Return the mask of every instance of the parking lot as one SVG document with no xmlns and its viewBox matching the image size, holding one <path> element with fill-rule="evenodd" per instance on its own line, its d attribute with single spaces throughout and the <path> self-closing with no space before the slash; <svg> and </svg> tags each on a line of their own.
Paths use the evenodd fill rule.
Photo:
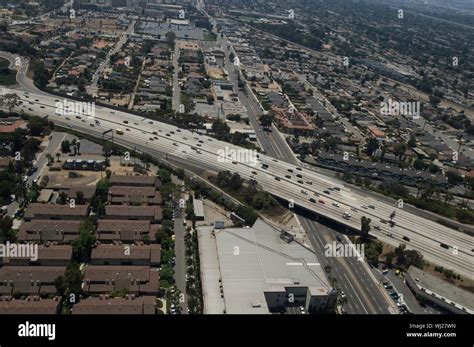
<svg viewBox="0 0 474 347">
<path fill-rule="evenodd" d="M 440 314 L 442 313 L 432 307 L 425 305 L 422 306 L 415 297 L 411 291 L 404 282 L 404 275 L 401 273 L 397 275 L 395 269 L 390 269 L 384 270 L 380 267 L 378 268 L 372 268 L 372 270 L 375 275 L 382 283 L 393 300 L 397 302 L 397 306 L 399 307 L 400 313 L 425 314 Z M 406 309 L 402 306 L 405 305 Z"/>
</svg>

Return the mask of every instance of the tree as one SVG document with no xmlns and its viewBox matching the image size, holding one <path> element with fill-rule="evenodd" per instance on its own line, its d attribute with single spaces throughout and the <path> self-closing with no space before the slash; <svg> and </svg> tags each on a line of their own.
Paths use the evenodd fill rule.
<svg viewBox="0 0 474 347">
<path fill-rule="evenodd" d="M 32 136 L 41 136 L 45 128 L 45 125 L 43 121 L 40 117 L 34 116 L 32 116 L 29 120 L 28 124 L 28 128 Z"/>
<path fill-rule="evenodd" d="M 65 192 L 61 192 L 59 195 L 59 200 L 60 204 L 64 205 L 65 204 L 66 204 L 68 198 L 66 193 Z"/>
<path fill-rule="evenodd" d="M 409 140 L 408 143 L 408 147 L 413 148 L 417 147 L 416 146 L 416 137 L 413 135 L 412 135 Z"/>
<path fill-rule="evenodd" d="M 79 268 L 79 264 L 75 263 L 71 263 L 67 268 L 64 277 L 64 281 L 66 289 L 66 293 L 69 294 L 73 293 L 77 295 L 79 295 L 82 291 L 82 276 L 81 272 Z"/>
<path fill-rule="evenodd" d="M 444 195 L 444 207 L 448 207 L 447 206 L 451 200 L 452 201 L 454 198 L 454 197 L 452 193 L 449 192 Z"/>
<path fill-rule="evenodd" d="M 171 220 L 173 217 L 173 210 L 171 208 L 167 207 L 166 207 L 162 209 L 162 211 L 163 219 L 166 220 L 166 219 Z"/>
<path fill-rule="evenodd" d="M 372 156 L 375 152 L 378 149 L 379 145 L 378 141 L 374 138 L 370 138 L 367 144 L 367 148 L 366 151 L 369 156 Z"/>
<path fill-rule="evenodd" d="M 362 216 L 361 219 L 361 232 L 363 236 L 364 237 L 368 236 L 369 233 L 371 229 L 370 222 L 371 224 L 371 219 L 364 216 Z"/>
<path fill-rule="evenodd" d="M 403 156 L 405 153 L 407 149 L 407 144 L 404 142 L 399 142 L 401 143 L 397 143 L 394 147 L 394 153 L 399 159 L 401 161 Z"/>
<path fill-rule="evenodd" d="M 169 46 L 172 47 L 174 47 L 176 36 L 176 34 L 172 31 L 165 33 L 165 36 Z"/>
<path fill-rule="evenodd" d="M 46 156 L 48 163 L 49 166 L 54 160 L 54 157 L 49 153 L 47 153 Z"/>
<path fill-rule="evenodd" d="M 65 140 L 61 142 L 61 152 L 64 153 L 70 153 L 70 149 L 71 143 L 70 144 L 69 140 Z"/>
<path fill-rule="evenodd" d="M 76 203 L 79 205 L 83 205 L 85 202 L 84 197 L 84 193 L 81 191 L 77 191 L 76 194 Z"/>
<path fill-rule="evenodd" d="M 159 176 L 162 183 L 162 184 L 166 184 L 171 182 L 171 174 L 168 170 L 164 169 L 160 169 L 158 172 L 158 176 Z"/>
<path fill-rule="evenodd" d="M 12 229 L 13 224 L 13 220 L 8 216 L 5 217 L 1 219 L 0 220 L 0 243 L 4 243 L 7 241 L 14 241 L 15 237 L 15 234 Z"/>
<path fill-rule="evenodd" d="M 54 280 L 54 285 L 58 294 L 63 297 L 66 291 L 66 287 L 65 283 L 64 276 L 61 275 Z"/>
<path fill-rule="evenodd" d="M 269 127 L 272 125 L 274 118 L 274 117 L 267 113 L 268 114 L 261 115 L 259 119 L 261 126 L 266 127 L 264 128 Z"/>
<path fill-rule="evenodd" d="M 85 220 L 81 225 L 79 233 L 79 238 L 72 242 L 73 251 L 73 255 L 74 259 L 80 262 L 87 262 L 90 258 L 91 251 L 93 246 L 96 241 L 96 237 L 94 236 L 95 232 L 95 228 L 91 220 Z"/>
<path fill-rule="evenodd" d="M 218 139 L 222 140 L 226 140 L 228 135 L 230 132 L 230 127 L 223 121 L 219 119 L 217 119 L 213 122 L 212 127 L 212 131 L 216 136 Z"/>
<path fill-rule="evenodd" d="M 453 185 L 457 185 L 463 182 L 463 179 L 461 175 L 454 171 L 449 171 L 446 173 L 446 177 L 447 179 L 449 184 Z"/>
</svg>

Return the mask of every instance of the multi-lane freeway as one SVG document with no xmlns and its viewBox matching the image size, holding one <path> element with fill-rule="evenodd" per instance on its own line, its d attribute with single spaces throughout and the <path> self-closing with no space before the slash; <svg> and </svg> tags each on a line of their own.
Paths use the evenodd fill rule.
<svg viewBox="0 0 474 347">
<path fill-rule="evenodd" d="M 227 149 L 242 150 L 242 148 L 190 131 L 125 112 L 97 106 L 94 118 L 82 115 L 63 116 L 56 114 L 56 103 L 63 100 L 58 97 L 7 89 L 4 93 L 16 93 L 23 104 L 16 108 L 21 109 L 26 113 L 47 117 L 59 125 L 102 138 L 103 131 L 120 129 L 124 135 L 114 135 L 116 143 L 154 155 L 164 153 L 177 160 L 217 172 L 224 170 L 236 172 L 245 179 L 255 179 L 264 190 L 278 197 L 338 222 L 347 227 L 360 230 L 362 216 L 370 218 L 372 227 L 371 234 L 385 242 L 397 246 L 401 243 L 407 244 L 407 248 L 419 250 L 427 260 L 453 270 L 465 277 L 472 278 L 474 261 L 474 238 L 374 198 L 352 189 L 337 181 L 302 167 L 260 154 L 256 161 L 234 159 L 223 160 L 217 152 Z M 394 211 L 396 212 L 393 227 L 387 222 Z"/>
</svg>

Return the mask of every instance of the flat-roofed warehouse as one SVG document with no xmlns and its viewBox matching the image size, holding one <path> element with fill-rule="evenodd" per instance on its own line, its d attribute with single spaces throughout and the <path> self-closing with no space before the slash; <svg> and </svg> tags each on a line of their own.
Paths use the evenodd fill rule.
<svg viewBox="0 0 474 347">
<path fill-rule="evenodd" d="M 252 228 L 235 228 L 214 230 L 217 251 L 215 259 L 209 258 L 202 259 L 203 282 L 207 280 L 207 269 L 214 273 L 209 274 L 209 278 L 215 278 L 214 271 L 219 271 L 222 282 L 223 299 L 213 294 L 204 298 L 205 313 L 223 313 L 214 311 L 205 307 L 217 309 L 222 306 L 227 314 L 267 314 L 271 312 L 283 312 L 289 307 L 296 307 L 303 306 L 307 312 L 312 313 L 333 311 L 336 300 L 336 293 L 330 284 L 315 254 L 295 242 L 288 243 L 280 238 L 280 233 L 258 218 Z M 222 300 L 223 304 L 205 301 Z M 217 267 L 205 262 L 218 262 Z M 200 234 L 200 245 L 205 236 Z"/>
</svg>

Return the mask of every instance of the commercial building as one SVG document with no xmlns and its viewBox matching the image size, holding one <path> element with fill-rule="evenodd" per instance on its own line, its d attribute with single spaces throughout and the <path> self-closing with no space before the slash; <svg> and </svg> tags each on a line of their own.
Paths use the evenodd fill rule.
<svg viewBox="0 0 474 347">
<path fill-rule="evenodd" d="M 433 305 L 446 312 L 456 314 L 474 314 L 474 294 L 466 290 L 461 289 L 453 284 L 447 281 L 434 276 L 416 267 L 411 266 L 408 271 L 406 277 L 406 284 L 412 291 L 418 300 L 428 302 Z"/>
<path fill-rule="evenodd" d="M 336 301 L 336 293 L 330 284 L 314 253 L 294 242 L 288 243 L 280 238 L 280 232 L 258 218 L 252 228 L 235 228 L 215 230 L 211 227 L 199 227 L 199 240 L 203 275 L 204 313 L 255 314 L 286 312 L 289 307 L 303 307 L 307 313 L 333 312 Z M 214 246 L 217 251 L 209 252 Z M 215 241 L 215 246 L 209 245 Z"/>
</svg>

